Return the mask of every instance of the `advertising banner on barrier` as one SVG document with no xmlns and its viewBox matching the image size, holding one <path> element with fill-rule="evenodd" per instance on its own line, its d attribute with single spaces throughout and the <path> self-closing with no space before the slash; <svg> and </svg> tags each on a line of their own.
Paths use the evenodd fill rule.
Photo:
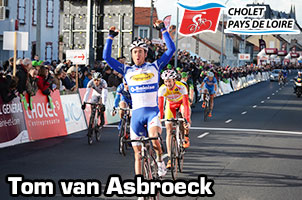
<svg viewBox="0 0 302 200">
<path fill-rule="evenodd" d="M 22 106 L 20 102 L 20 97 L 16 98 L 11 102 L 7 104 L 3 103 L 1 97 L 0 100 L 0 148 L 4 147 L 18 144 L 26 142 L 30 141 L 29 140 L 28 135 L 25 124 L 23 113 Z"/>
<path fill-rule="evenodd" d="M 88 129 L 87 128 L 87 127 L 84 114 L 81 108 L 81 102 L 78 94 L 73 94 L 69 95 L 61 95 L 61 100 L 64 114 L 66 125 L 68 135 L 69 134 Z"/>
<path fill-rule="evenodd" d="M 28 109 L 26 112 L 24 108 L 24 115 L 27 128 L 30 140 L 35 140 L 67 135 L 67 132 L 64 117 L 60 96 L 59 91 L 57 90 L 51 94 L 52 100 L 54 105 L 54 109 L 51 109 L 46 95 L 45 95 L 39 90 L 33 98 L 33 110 Z"/>
</svg>

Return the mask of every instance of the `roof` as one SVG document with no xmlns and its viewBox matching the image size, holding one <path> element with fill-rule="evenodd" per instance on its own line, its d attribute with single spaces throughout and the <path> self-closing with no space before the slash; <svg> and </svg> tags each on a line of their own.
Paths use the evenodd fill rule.
<svg viewBox="0 0 302 200">
<path fill-rule="evenodd" d="M 150 26 L 151 10 L 151 8 L 149 7 L 135 7 L 135 16 L 134 14 L 135 20 L 134 25 L 146 25 Z M 153 22 L 154 24 L 157 19 L 158 21 L 158 17 L 156 8 L 154 8 L 153 17 Z"/>
</svg>

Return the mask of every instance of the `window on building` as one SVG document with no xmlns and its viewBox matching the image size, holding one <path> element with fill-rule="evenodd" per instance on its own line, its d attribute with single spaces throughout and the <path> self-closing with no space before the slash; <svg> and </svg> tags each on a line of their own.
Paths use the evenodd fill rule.
<svg viewBox="0 0 302 200">
<path fill-rule="evenodd" d="M 4 6 L 7 7 L 8 5 L 8 0 L 0 0 L 0 6 Z"/>
<path fill-rule="evenodd" d="M 20 24 L 25 24 L 26 16 L 26 0 L 18 0 L 17 9 L 17 17 L 19 21 Z"/>
<path fill-rule="evenodd" d="M 32 0 L 32 24 L 34 27 L 37 23 L 37 0 Z"/>
<path fill-rule="evenodd" d="M 52 61 L 53 53 L 53 46 L 52 42 L 46 42 L 45 51 L 45 60 L 50 61 Z"/>
<path fill-rule="evenodd" d="M 138 36 L 142 38 L 146 38 L 145 37 L 149 38 L 149 27 L 139 27 L 138 32 Z"/>
<path fill-rule="evenodd" d="M 54 0 L 47 0 L 47 9 L 46 16 L 47 14 L 46 19 L 46 26 L 49 27 L 53 27 L 54 19 Z"/>
</svg>

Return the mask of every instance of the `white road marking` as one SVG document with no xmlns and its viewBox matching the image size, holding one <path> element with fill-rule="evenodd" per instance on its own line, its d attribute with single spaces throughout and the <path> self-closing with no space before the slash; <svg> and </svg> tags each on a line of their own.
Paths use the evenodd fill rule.
<svg viewBox="0 0 302 200">
<path fill-rule="evenodd" d="M 199 139 L 204 137 L 208 135 L 209 133 L 210 135 L 210 132 L 206 132 L 201 135 L 196 138 L 200 138 Z"/>
<path fill-rule="evenodd" d="M 256 108 L 257 106 L 258 105 L 254 105 L 253 108 Z"/>
<path fill-rule="evenodd" d="M 244 115 L 247 114 L 247 111 L 245 111 L 240 114 Z"/>
<path fill-rule="evenodd" d="M 261 101 L 261 104 L 265 103 L 265 101 Z"/>
<path fill-rule="evenodd" d="M 230 119 L 224 122 L 227 124 L 233 121 L 232 120 L 232 119 Z"/>
<path fill-rule="evenodd" d="M 202 130 L 223 131 L 228 131 L 245 132 L 250 132 L 267 133 L 274 133 L 287 134 L 298 135 L 302 135 L 302 132 L 289 131 L 273 130 L 254 129 L 249 129 L 231 128 L 219 128 L 201 127 L 190 127 L 191 130 Z"/>
<path fill-rule="evenodd" d="M 104 127 L 113 128 L 118 128 L 118 125 L 104 125 Z"/>
<path fill-rule="evenodd" d="M 297 135 L 302 135 L 302 132 L 291 131 L 277 130 L 272 130 L 254 129 L 249 129 L 231 128 L 220 128 L 202 127 L 190 127 L 191 130 L 204 130 L 208 131 L 212 130 L 215 131 L 228 131 L 245 132 L 250 132 L 267 133 L 273 133 Z M 104 127 L 113 128 L 118 128 L 118 126 L 116 125 L 104 125 Z M 165 128 L 164 126 L 163 128 Z"/>
</svg>

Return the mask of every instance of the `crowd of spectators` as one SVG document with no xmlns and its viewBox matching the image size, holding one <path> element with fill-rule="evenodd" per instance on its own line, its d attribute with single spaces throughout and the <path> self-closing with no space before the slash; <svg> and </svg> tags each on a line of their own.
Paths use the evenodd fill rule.
<svg viewBox="0 0 302 200">
<path fill-rule="evenodd" d="M 85 88 L 91 79 L 94 72 L 98 72 L 102 73 L 104 79 L 107 83 L 109 88 L 115 90 L 122 82 L 122 75 L 112 69 L 103 61 L 95 61 L 94 66 L 79 66 L 77 74 L 77 68 L 69 60 L 61 62 L 57 61 L 47 62 L 49 61 L 40 61 L 38 56 L 35 56 L 33 60 L 26 58 L 17 60 L 17 69 L 15 78 L 12 76 L 13 70 L 13 58 L 11 58 L 0 67 L 0 94 L 4 102 L 8 102 L 18 95 L 27 93 L 31 96 L 35 95 L 39 88 L 44 95 L 49 95 L 51 91 L 58 90 L 63 94 L 70 93 L 76 93 L 78 88 Z M 185 72 L 188 74 L 188 78 L 193 84 L 195 88 L 195 92 L 197 92 L 196 86 L 203 81 L 208 71 L 212 71 L 218 81 L 226 81 L 251 74 L 265 71 L 269 71 L 273 68 L 269 65 L 263 66 L 247 65 L 240 67 L 234 67 L 230 66 L 222 67 L 205 61 L 200 58 L 193 56 L 187 51 L 178 50 L 173 57 L 168 65 L 163 69 L 173 69 L 179 73 Z M 153 44 L 150 40 L 144 39 L 149 46 L 146 62 L 152 62 L 160 58 L 167 48 L 164 43 Z M 120 57 L 116 59 L 122 63 L 130 64 L 125 57 Z M 177 56 L 177 66 L 174 66 L 175 56 Z M 78 73 L 78 87 L 77 89 L 76 84 L 76 77 Z"/>
</svg>

